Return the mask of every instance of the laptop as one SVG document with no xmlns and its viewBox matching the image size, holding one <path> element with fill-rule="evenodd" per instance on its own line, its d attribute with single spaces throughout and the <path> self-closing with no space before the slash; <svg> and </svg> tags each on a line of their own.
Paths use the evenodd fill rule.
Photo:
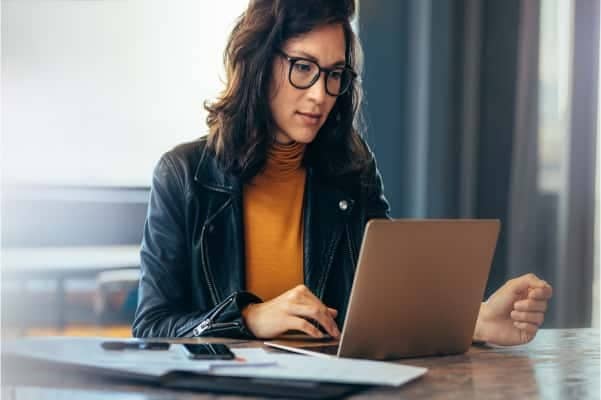
<svg viewBox="0 0 601 400">
<path fill-rule="evenodd" d="M 360 358 L 383 360 L 464 353 L 470 347 L 477 317 L 482 300 L 500 229 L 500 220 L 386 220 L 377 219 L 367 222 L 340 340 L 314 340 L 305 335 L 303 340 L 288 337 L 266 342 L 267 346 L 314 356 Z"/>
</svg>

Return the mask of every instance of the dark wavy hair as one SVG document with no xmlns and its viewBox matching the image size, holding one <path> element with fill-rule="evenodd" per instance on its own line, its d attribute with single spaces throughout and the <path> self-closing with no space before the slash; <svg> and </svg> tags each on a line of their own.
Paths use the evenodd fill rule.
<svg viewBox="0 0 601 400">
<path fill-rule="evenodd" d="M 359 75 L 362 70 L 362 51 L 357 38 L 352 29 L 350 21 L 355 14 L 355 0 L 251 0 L 246 11 L 238 19 L 229 37 L 224 56 L 226 75 L 226 87 L 214 102 L 205 102 L 205 108 L 208 112 L 207 121 L 209 129 L 208 146 L 222 168 L 247 180 L 255 176 L 264 166 L 268 150 L 274 140 L 274 126 L 268 100 L 268 90 L 272 72 L 273 59 L 278 49 L 289 39 L 303 34 L 325 24 L 340 24 L 344 30 L 346 48 L 345 53 L 346 61 Z M 334 106 L 313 142 L 308 145 L 305 154 L 304 163 L 319 169 L 320 174 L 327 178 L 336 178 L 352 173 L 363 172 L 372 156 L 360 136 L 362 121 L 360 109 L 362 98 L 361 82 L 358 77 L 347 92 L 337 98 Z"/>
</svg>

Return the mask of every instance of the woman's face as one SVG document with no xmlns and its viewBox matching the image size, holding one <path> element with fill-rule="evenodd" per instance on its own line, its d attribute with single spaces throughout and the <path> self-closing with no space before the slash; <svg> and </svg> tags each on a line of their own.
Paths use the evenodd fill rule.
<svg viewBox="0 0 601 400">
<path fill-rule="evenodd" d="M 309 143 L 313 141 L 317 133 L 326 120 L 335 103 L 336 98 L 327 94 L 325 88 L 326 73 L 322 73 L 316 83 L 306 89 L 298 89 L 291 84 L 288 77 L 290 66 L 290 62 L 282 55 L 276 54 L 273 67 L 273 74 L 269 89 L 270 95 L 270 108 L 276 129 L 275 136 L 276 141 L 280 143 L 288 143 L 294 141 L 302 143 Z M 281 50 L 291 57 L 299 57 L 317 62 L 322 68 L 331 68 L 335 66 L 345 66 L 345 40 L 343 28 L 338 24 L 331 24 L 317 28 L 303 35 L 291 39 L 285 42 Z"/>
</svg>

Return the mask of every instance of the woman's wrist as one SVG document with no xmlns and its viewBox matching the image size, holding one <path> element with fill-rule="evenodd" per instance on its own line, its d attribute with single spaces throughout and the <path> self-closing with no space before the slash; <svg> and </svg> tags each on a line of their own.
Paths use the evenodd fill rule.
<svg viewBox="0 0 601 400">
<path fill-rule="evenodd" d="M 258 303 L 249 303 L 242 309 L 241 313 L 242 317 L 245 322 L 248 320 L 248 315 L 250 311 L 250 309 L 256 305 Z"/>
<path fill-rule="evenodd" d="M 478 343 L 483 343 L 487 341 L 485 317 L 486 309 L 486 302 L 481 303 L 476 323 L 473 335 L 472 341 Z"/>
</svg>

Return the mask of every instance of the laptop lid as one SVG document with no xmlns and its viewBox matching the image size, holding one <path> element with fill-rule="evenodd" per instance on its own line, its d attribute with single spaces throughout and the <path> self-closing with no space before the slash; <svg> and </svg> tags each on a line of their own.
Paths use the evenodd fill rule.
<svg viewBox="0 0 601 400">
<path fill-rule="evenodd" d="M 342 333 L 338 355 L 343 357 L 385 359 L 463 353 L 469 349 L 495 249 L 500 226 L 499 220 L 370 220 L 366 227 Z"/>
<path fill-rule="evenodd" d="M 395 359 L 421 356 L 455 354 L 466 352 L 471 343 L 476 320 L 488 277 L 500 227 L 499 220 L 370 220 L 366 226 L 337 355 L 343 357 L 378 359 Z M 314 341 L 280 340 L 265 343 L 274 347 L 315 355 L 321 346 L 333 343 L 318 343 Z"/>
</svg>

